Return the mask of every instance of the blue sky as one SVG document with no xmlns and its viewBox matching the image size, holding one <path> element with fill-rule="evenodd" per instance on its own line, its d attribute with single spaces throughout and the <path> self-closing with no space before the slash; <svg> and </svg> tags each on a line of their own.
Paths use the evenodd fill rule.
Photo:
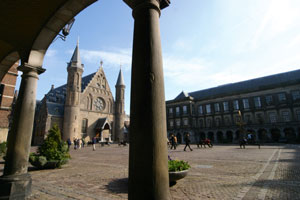
<svg viewBox="0 0 300 200">
<path fill-rule="evenodd" d="M 162 11 L 160 22 L 161 37 L 163 54 L 166 100 L 174 99 L 181 91 L 190 92 L 225 84 L 287 71 L 300 69 L 300 0 L 294 0 L 177 0 L 172 0 L 171 5 Z M 131 57 L 134 21 L 131 14 L 131 9 L 121 0 L 102 0 L 95 3 L 77 15 L 70 34 L 65 41 L 58 39 L 51 44 L 44 61 L 44 67 L 48 70 L 41 75 L 38 84 L 37 99 L 42 99 L 53 84 L 57 87 L 66 83 L 67 75 L 66 68 L 76 44 L 77 38 L 80 37 L 80 50 L 82 61 L 85 66 L 84 76 L 94 72 L 98 69 L 100 60 L 104 60 L 103 66 L 112 91 L 115 96 L 115 85 L 121 63 L 126 86 L 125 105 L 126 114 L 129 114 L 130 102 Z"/>
</svg>

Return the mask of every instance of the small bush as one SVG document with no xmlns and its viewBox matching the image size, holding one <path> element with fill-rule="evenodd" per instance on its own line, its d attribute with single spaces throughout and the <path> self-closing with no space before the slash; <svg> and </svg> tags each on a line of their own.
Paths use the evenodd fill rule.
<svg viewBox="0 0 300 200">
<path fill-rule="evenodd" d="M 170 172 L 181 171 L 189 169 L 191 166 L 188 164 L 189 163 L 182 160 L 169 160 L 168 163 L 168 168 Z"/>
<path fill-rule="evenodd" d="M 49 133 L 43 144 L 38 148 L 38 153 L 34 153 L 30 154 L 30 156 L 29 160 L 32 165 L 37 167 L 40 168 L 54 168 L 61 167 L 61 165 L 66 164 L 70 158 L 70 155 L 69 155 L 67 143 L 62 141 L 60 131 L 57 125 L 54 125 L 49 131 Z"/>
</svg>

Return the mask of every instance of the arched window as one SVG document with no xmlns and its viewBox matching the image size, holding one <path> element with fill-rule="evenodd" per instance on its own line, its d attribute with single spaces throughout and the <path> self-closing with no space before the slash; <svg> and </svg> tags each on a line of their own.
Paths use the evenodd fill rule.
<svg viewBox="0 0 300 200">
<path fill-rule="evenodd" d="M 92 110 L 93 99 L 91 94 L 89 94 L 89 108 L 87 109 Z"/>
<path fill-rule="evenodd" d="M 86 109 L 89 109 L 90 107 L 90 98 L 88 97 L 87 96 L 87 100 L 86 103 L 87 101 L 86 105 Z"/>
</svg>

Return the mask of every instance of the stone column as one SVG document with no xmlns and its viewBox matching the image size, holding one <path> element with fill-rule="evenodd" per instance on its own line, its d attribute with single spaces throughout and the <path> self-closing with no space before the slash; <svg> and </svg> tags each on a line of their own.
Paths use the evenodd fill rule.
<svg viewBox="0 0 300 200">
<path fill-rule="evenodd" d="M 163 67 L 161 46 L 159 25 L 160 9 L 159 1 L 155 0 L 148 0 L 140 3 L 142 1 L 135 1 L 137 5 L 133 5 L 134 28 L 133 51 L 132 68 L 131 91 L 130 134 L 129 176 L 129 185 L 128 200 L 134 200 L 148 199 L 165 200 L 170 199 L 169 188 L 167 141 L 166 114 L 164 86 Z"/>
<path fill-rule="evenodd" d="M 19 93 L 13 117 L 12 127 L 8 135 L 8 146 L 3 176 L 0 177 L 0 199 L 4 198 L 15 199 L 25 199 L 26 196 L 30 195 L 31 189 L 31 178 L 27 171 L 28 165 L 28 161 L 30 150 L 33 125 L 36 101 L 36 94 L 38 75 L 46 70 L 44 68 L 31 66 L 25 63 L 17 68 L 23 72 Z"/>
</svg>

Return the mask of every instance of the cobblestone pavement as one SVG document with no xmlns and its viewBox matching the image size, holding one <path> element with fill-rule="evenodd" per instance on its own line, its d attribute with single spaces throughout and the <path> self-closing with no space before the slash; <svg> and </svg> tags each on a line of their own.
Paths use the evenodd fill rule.
<svg viewBox="0 0 300 200">
<path fill-rule="evenodd" d="M 260 150 L 255 146 L 247 146 L 246 149 L 241 149 L 237 146 L 231 145 L 225 146 L 215 146 L 212 148 L 205 148 L 199 149 L 192 145 L 193 151 L 183 151 L 183 145 L 177 147 L 177 150 L 169 150 L 169 154 L 172 159 L 182 159 L 188 161 L 192 167 L 187 177 L 177 182 L 178 183 L 170 188 L 172 199 L 177 200 L 196 200 L 200 199 L 241 200 L 255 199 L 260 200 L 264 199 L 269 200 L 300 199 L 300 146 L 294 145 L 270 146 L 262 146 Z M 71 150 L 72 160 L 60 169 L 52 170 L 37 170 L 33 168 L 29 169 L 33 180 L 31 200 L 64 199 L 91 199 L 110 200 L 127 199 L 128 154 L 129 147 L 120 147 L 116 145 L 98 147 L 94 152 L 90 146 L 80 150 Z M 3 162 L 0 161 L 0 171 L 2 174 L 3 168 Z"/>
</svg>

